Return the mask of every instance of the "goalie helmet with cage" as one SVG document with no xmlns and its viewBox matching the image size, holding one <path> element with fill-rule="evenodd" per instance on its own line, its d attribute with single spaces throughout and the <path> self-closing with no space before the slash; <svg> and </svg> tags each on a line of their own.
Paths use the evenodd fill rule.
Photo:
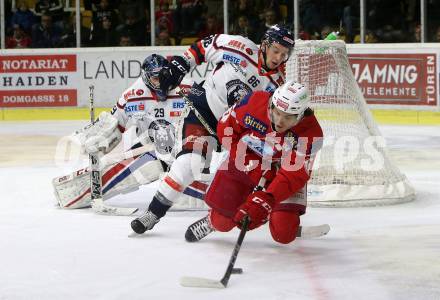
<svg viewBox="0 0 440 300">
<path fill-rule="evenodd" d="M 166 100 L 167 93 L 161 90 L 160 86 L 159 75 L 161 69 L 167 65 L 168 61 L 162 55 L 153 54 L 145 58 L 141 67 L 141 74 L 144 84 L 156 93 L 158 97 L 158 100 L 162 101 Z"/>
<path fill-rule="evenodd" d="M 271 105 L 284 112 L 288 114 L 297 115 L 302 116 L 304 112 L 308 107 L 310 99 L 307 87 L 297 82 L 293 81 L 288 81 L 276 89 L 271 99 Z"/>
<path fill-rule="evenodd" d="M 273 43 L 277 43 L 289 49 L 289 53 L 286 62 L 291 54 L 295 44 L 294 38 L 291 30 L 286 26 L 281 24 L 277 24 L 270 27 L 265 33 L 261 41 L 262 46 L 264 44 L 270 47 Z"/>
</svg>

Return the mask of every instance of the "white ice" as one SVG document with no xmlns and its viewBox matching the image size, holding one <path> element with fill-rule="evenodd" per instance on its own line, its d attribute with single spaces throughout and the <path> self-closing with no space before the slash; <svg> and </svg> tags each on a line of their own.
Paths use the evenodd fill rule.
<svg viewBox="0 0 440 300">
<path fill-rule="evenodd" d="M 59 138 L 84 124 L 83 122 L 0 122 L 0 178 L 2 195 L 0 201 L 0 299 L 244 299 L 336 299 L 397 299 L 440 299 L 440 127 L 404 126 L 380 126 L 390 148 L 390 153 L 415 187 L 418 199 L 410 203 L 385 207 L 333 209 L 310 208 L 302 220 L 304 225 L 330 224 L 332 229 L 328 236 L 312 240 L 298 240 L 288 245 L 280 245 L 272 241 L 267 228 L 248 232 L 236 265 L 244 270 L 243 275 L 232 275 L 228 288 L 221 290 L 186 288 L 179 286 L 180 276 L 194 276 L 220 279 L 224 272 L 238 233 L 236 229 L 228 234 L 215 233 L 196 244 L 185 243 L 183 236 L 187 226 L 205 214 L 201 212 L 171 212 L 151 231 L 138 238 L 129 238 L 131 217 L 113 217 L 96 215 L 91 210 L 62 210 L 55 207 L 50 179 L 65 172 L 54 164 L 54 146 Z M 147 188 L 122 197 L 114 201 L 145 203 L 149 200 L 154 189 Z"/>
</svg>

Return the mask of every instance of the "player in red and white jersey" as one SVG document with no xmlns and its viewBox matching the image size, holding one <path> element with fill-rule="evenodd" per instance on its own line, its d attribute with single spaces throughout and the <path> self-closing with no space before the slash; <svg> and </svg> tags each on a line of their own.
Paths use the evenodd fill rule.
<svg viewBox="0 0 440 300">
<path fill-rule="evenodd" d="M 217 172 L 204 200 L 212 208 L 207 216 L 189 226 L 185 236 L 186 240 L 192 242 L 199 240 L 215 230 L 225 232 L 240 224 L 245 216 L 250 218 L 249 230 L 254 229 L 269 221 L 270 230 L 274 240 L 281 243 L 290 243 L 295 239 L 300 221 L 299 217 L 306 212 L 306 184 L 309 179 L 314 158 L 317 152 L 322 146 L 322 130 L 312 110 L 308 108 L 309 98 L 307 88 L 303 85 L 289 80 L 272 94 L 263 91 L 254 93 L 229 109 L 219 121 L 217 132 L 223 146 L 229 150 L 229 155 Z M 261 190 L 255 190 L 262 176 L 266 180 Z"/>
<path fill-rule="evenodd" d="M 181 129 L 182 143 L 182 148 L 168 173 L 161 182 L 157 192 L 150 204 L 148 210 L 140 217 L 132 221 L 131 225 L 133 230 L 140 234 L 151 229 L 176 201 L 180 193 L 209 166 L 211 152 L 219 146 L 215 134 L 209 134 L 215 131 L 219 118 L 232 105 L 254 91 L 258 90 L 273 91 L 284 82 L 283 68 L 290 55 L 294 45 L 294 41 L 291 31 L 282 25 L 275 25 L 267 30 L 259 47 L 246 37 L 222 34 L 209 36 L 195 43 L 181 56 L 174 56 L 168 65 L 161 72 L 159 80 L 163 91 L 175 88 L 186 74 L 195 66 L 205 62 L 214 64 L 214 69 L 206 75 L 206 79 L 202 84 L 193 84 L 188 96 L 197 111 L 191 110 L 186 115 Z M 201 122 L 197 114 L 201 115 L 207 122 Z"/>
</svg>

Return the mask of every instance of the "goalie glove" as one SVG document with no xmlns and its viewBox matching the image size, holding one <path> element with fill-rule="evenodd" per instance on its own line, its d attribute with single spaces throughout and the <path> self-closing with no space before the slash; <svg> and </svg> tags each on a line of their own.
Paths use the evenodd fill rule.
<svg viewBox="0 0 440 300">
<path fill-rule="evenodd" d="M 267 222 L 270 214 L 275 203 L 275 201 L 272 195 L 268 193 L 261 191 L 256 191 L 249 195 L 245 203 L 240 206 L 237 212 L 234 217 L 234 221 L 240 226 L 241 223 L 245 216 L 249 216 L 250 220 L 249 229 L 250 230 L 257 228 Z"/>
<path fill-rule="evenodd" d="M 76 132 L 70 138 L 81 147 L 81 153 L 86 154 L 95 153 L 99 151 L 106 154 L 115 148 L 122 138 L 122 134 L 117 127 L 118 121 L 115 117 L 108 112 L 102 112 L 99 116 L 98 120 L 93 124 L 91 124 Z"/>
<path fill-rule="evenodd" d="M 173 56 L 173 57 L 168 65 L 162 68 L 159 74 L 160 88 L 164 93 L 168 93 L 171 90 L 175 89 L 182 81 L 184 76 L 189 72 L 190 68 L 189 64 L 183 57 L 179 56 Z"/>
</svg>

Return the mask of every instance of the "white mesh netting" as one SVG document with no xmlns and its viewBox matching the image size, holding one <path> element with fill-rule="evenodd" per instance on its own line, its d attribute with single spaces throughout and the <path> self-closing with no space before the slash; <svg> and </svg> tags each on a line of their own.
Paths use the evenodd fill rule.
<svg viewBox="0 0 440 300">
<path fill-rule="evenodd" d="M 414 200 L 414 191 L 406 178 L 390 160 L 385 147 L 385 143 L 372 117 L 361 92 L 354 78 L 349 64 L 344 41 L 298 41 L 295 46 L 294 52 L 288 62 L 286 71 L 287 79 L 292 79 L 304 84 L 309 87 L 311 98 L 311 105 L 324 131 L 324 145 L 315 162 L 313 174 L 308 186 L 308 201 L 310 206 L 368 206 L 400 203 Z"/>
</svg>

